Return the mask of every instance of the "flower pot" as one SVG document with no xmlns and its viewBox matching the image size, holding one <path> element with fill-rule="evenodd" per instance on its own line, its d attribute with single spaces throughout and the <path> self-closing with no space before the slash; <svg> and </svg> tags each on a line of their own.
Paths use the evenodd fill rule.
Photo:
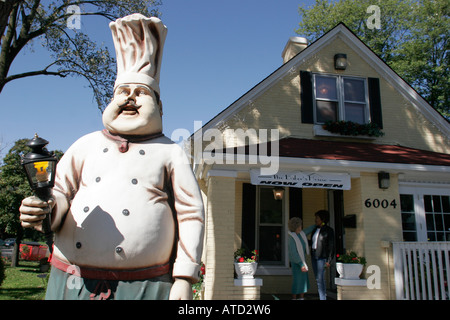
<svg viewBox="0 0 450 320">
<path fill-rule="evenodd" d="M 363 269 L 363 265 L 362 264 L 352 263 L 345 263 L 337 262 L 336 264 L 336 268 L 340 278 L 345 279 L 353 280 L 360 279 L 360 273 L 361 275 Z"/>
<path fill-rule="evenodd" d="M 235 270 L 237 275 L 238 279 L 254 278 L 254 275 L 256 271 L 258 264 L 257 262 L 251 262 L 249 263 L 243 262 L 239 263 L 234 263 Z"/>
</svg>

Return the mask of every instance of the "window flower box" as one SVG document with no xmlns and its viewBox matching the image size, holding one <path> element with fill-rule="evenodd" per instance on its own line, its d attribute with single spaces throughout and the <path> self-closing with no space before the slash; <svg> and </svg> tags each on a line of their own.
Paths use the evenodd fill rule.
<svg viewBox="0 0 450 320">
<path fill-rule="evenodd" d="M 322 126 L 323 129 L 335 134 L 338 134 L 344 136 L 359 136 L 376 137 L 380 137 L 384 135 L 384 134 L 376 124 L 370 122 L 366 124 L 360 124 L 350 121 L 327 121 Z"/>
</svg>

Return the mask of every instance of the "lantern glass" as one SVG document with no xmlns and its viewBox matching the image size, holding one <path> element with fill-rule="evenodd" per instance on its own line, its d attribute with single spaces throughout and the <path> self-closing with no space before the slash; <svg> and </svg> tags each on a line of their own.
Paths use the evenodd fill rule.
<svg viewBox="0 0 450 320">
<path fill-rule="evenodd" d="M 25 163 L 24 165 L 30 184 L 31 188 L 34 190 L 42 188 L 52 188 L 54 184 L 55 174 L 56 161 L 52 159 L 39 159 L 38 161 Z"/>
<path fill-rule="evenodd" d="M 379 172 L 378 175 L 378 180 L 379 188 L 382 189 L 388 189 L 390 185 L 390 177 L 389 173 L 385 172 Z"/>
<path fill-rule="evenodd" d="M 345 70 L 347 66 L 347 56 L 348 55 L 339 53 L 334 56 L 335 68 L 337 70 Z"/>
<path fill-rule="evenodd" d="M 33 150 L 22 157 L 22 164 L 24 168 L 31 188 L 41 196 L 47 196 L 50 192 L 44 192 L 45 190 L 49 191 L 54 185 L 57 159 L 44 147 L 48 144 L 47 140 L 41 138 L 36 134 L 34 138 L 26 144 Z"/>
</svg>

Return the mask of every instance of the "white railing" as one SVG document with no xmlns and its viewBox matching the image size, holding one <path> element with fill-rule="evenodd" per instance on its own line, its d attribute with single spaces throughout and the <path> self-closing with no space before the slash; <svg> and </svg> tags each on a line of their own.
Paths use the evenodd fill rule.
<svg viewBox="0 0 450 320">
<path fill-rule="evenodd" d="M 450 299 L 450 292 L 448 284 L 450 283 L 450 264 L 449 260 L 450 242 L 394 242 L 393 245 L 395 275 L 396 297 L 399 300 L 446 300 Z"/>
</svg>

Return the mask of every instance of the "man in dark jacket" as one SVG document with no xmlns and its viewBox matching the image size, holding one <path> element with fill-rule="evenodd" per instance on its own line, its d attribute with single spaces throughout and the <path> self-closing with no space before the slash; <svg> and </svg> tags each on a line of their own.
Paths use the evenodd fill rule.
<svg viewBox="0 0 450 320">
<path fill-rule="evenodd" d="M 315 221 L 316 227 L 311 236 L 311 255 L 312 265 L 318 287 L 319 295 L 320 300 L 326 300 L 325 267 L 329 267 L 334 257 L 335 248 L 334 239 L 334 232 L 332 228 L 327 225 L 329 218 L 329 212 L 325 210 L 320 210 L 315 213 Z"/>
</svg>

